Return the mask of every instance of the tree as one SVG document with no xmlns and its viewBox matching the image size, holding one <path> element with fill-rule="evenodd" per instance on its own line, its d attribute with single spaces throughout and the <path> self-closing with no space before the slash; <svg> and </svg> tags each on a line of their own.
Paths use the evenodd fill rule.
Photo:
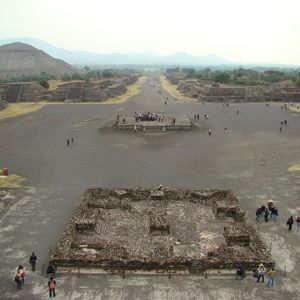
<svg viewBox="0 0 300 300">
<path fill-rule="evenodd" d="M 47 89 L 49 88 L 49 84 L 47 80 L 40 80 L 39 83 L 41 86 Z"/>
<path fill-rule="evenodd" d="M 214 80 L 216 82 L 224 83 L 228 83 L 230 80 L 230 75 L 228 73 L 224 72 L 219 72 L 221 73 L 216 74 Z"/>
</svg>

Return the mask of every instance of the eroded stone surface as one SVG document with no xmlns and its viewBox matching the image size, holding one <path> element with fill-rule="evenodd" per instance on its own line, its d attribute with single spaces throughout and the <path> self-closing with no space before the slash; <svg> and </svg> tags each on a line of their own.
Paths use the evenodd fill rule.
<svg viewBox="0 0 300 300">
<path fill-rule="evenodd" d="M 98 267 L 107 270 L 171 270 L 186 270 L 190 272 L 197 272 L 211 268 L 235 268 L 239 263 L 249 267 L 255 267 L 261 262 L 272 265 L 269 254 L 253 227 L 244 222 L 244 213 L 240 208 L 238 201 L 230 190 L 198 190 L 180 189 L 170 190 L 160 187 L 158 191 L 147 189 L 124 189 L 120 190 L 101 188 L 90 189 L 86 190 L 67 227 L 58 244 L 50 263 L 57 266 L 70 267 Z"/>
</svg>

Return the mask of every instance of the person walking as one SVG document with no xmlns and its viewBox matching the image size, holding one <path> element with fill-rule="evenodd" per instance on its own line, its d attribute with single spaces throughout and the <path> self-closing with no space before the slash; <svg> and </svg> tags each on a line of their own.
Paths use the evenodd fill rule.
<svg viewBox="0 0 300 300">
<path fill-rule="evenodd" d="M 20 289 L 21 291 L 23 284 L 23 272 L 19 269 L 16 274 L 14 280 L 17 284 L 17 289 Z"/>
<path fill-rule="evenodd" d="M 296 219 L 297 228 L 298 232 L 300 229 L 300 215 L 296 216 L 296 217 L 295 221 Z"/>
<path fill-rule="evenodd" d="M 74 138 L 71 138 L 71 143 L 73 147 L 74 145 Z"/>
<path fill-rule="evenodd" d="M 70 141 L 71 140 L 67 139 L 67 147 L 69 147 L 70 143 Z"/>
<path fill-rule="evenodd" d="M 258 268 L 258 277 L 256 282 L 260 282 L 261 277 L 262 279 L 261 283 L 262 282 L 263 284 L 264 280 L 264 276 L 266 272 L 266 270 L 263 264 L 261 263 Z"/>
<path fill-rule="evenodd" d="M 292 226 L 294 223 L 293 216 L 289 217 L 286 223 L 288 226 L 288 231 L 291 231 L 292 230 Z"/>
<path fill-rule="evenodd" d="M 56 282 L 53 278 L 52 276 L 48 282 L 49 294 L 50 297 L 54 296 L 53 297 L 57 296 L 56 295 L 55 291 L 56 287 Z"/>
<path fill-rule="evenodd" d="M 274 269 L 273 267 L 272 269 L 268 271 L 268 277 L 269 275 L 267 284 L 268 288 L 270 285 L 273 286 L 274 286 L 275 280 L 276 271 Z"/>
<path fill-rule="evenodd" d="M 32 270 L 33 271 L 35 271 L 37 259 L 37 257 L 33 251 L 32 254 L 29 259 L 29 263 L 31 264 Z"/>
<path fill-rule="evenodd" d="M 208 131 L 208 135 L 211 136 L 212 132 L 210 128 Z"/>
</svg>

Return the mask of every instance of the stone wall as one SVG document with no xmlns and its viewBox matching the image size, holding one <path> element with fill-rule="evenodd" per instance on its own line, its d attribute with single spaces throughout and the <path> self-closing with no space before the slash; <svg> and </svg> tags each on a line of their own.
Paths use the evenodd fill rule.
<svg viewBox="0 0 300 300">
<path fill-rule="evenodd" d="M 240 207 L 237 199 L 230 190 L 166 189 L 160 186 L 158 190 L 148 189 L 118 189 L 96 188 L 86 190 L 58 244 L 50 260 L 50 264 L 59 267 L 96 267 L 109 272 L 117 272 L 123 270 L 165 272 L 172 271 L 201 272 L 208 269 L 235 268 L 242 263 L 246 268 L 256 268 L 261 261 L 267 266 L 273 266 L 270 254 L 261 241 L 259 235 L 253 227 L 245 223 L 244 214 Z"/>
<path fill-rule="evenodd" d="M 168 80 L 172 83 L 177 82 L 179 90 L 186 96 L 199 99 L 199 101 L 230 102 L 244 102 L 275 101 L 279 101 L 290 102 L 288 101 L 300 102 L 300 88 L 292 87 L 265 86 L 244 86 L 221 84 L 195 79 L 177 79 L 171 76 L 167 76 Z"/>
</svg>

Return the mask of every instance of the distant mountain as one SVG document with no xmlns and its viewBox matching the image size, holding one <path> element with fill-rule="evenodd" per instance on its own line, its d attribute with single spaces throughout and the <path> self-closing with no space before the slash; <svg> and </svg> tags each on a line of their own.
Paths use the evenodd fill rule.
<svg viewBox="0 0 300 300">
<path fill-rule="evenodd" d="M 194 56 L 184 52 L 180 52 L 167 56 L 154 53 L 143 53 L 139 54 L 133 53 L 122 54 L 118 53 L 106 54 L 100 54 L 83 51 L 71 51 L 64 49 L 55 47 L 41 40 L 32 38 L 17 38 L 11 39 L 0 40 L 0 45 L 15 42 L 21 42 L 29 44 L 44 51 L 55 58 L 61 59 L 73 65 L 101 65 L 124 64 L 150 64 L 173 65 L 217 66 L 224 65 L 231 65 L 235 64 L 231 62 L 212 54 L 201 56 Z"/>
<path fill-rule="evenodd" d="M 53 75 L 62 75 L 65 73 L 71 73 L 78 72 L 78 69 L 68 64 L 62 60 L 54 58 L 49 55 L 43 51 L 35 48 L 30 45 L 18 42 L 0 46 L 0 77 L 15 76 L 19 76 L 25 74 L 39 74 L 42 72 L 46 72 Z"/>
</svg>

